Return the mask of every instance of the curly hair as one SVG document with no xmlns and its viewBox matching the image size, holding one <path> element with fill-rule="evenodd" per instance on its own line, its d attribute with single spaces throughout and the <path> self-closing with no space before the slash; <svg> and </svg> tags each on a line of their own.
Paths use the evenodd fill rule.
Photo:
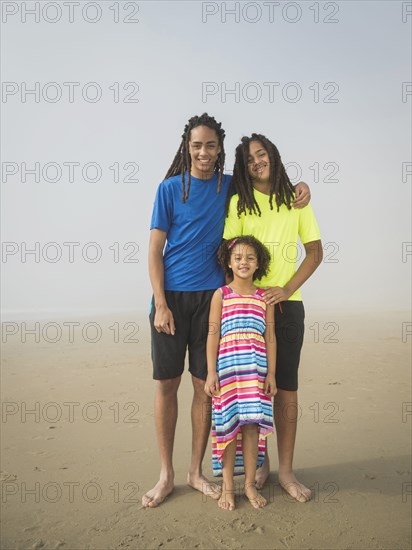
<svg viewBox="0 0 412 550">
<path fill-rule="evenodd" d="M 182 203 L 186 202 L 189 196 L 191 181 L 191 158 L 189 148 L 191 130 L 199 126 L 205 126 L 215 131 L 218 139 L 218 144 L 220 148 L 220 152 L 217 157 L 215 165 L 215 169 L 218 173 L 218 192 L 220 192 L 225 160 L 225 153 L 224 146 L 225 132 L 220 122 L 218 123 L 214 117 L 204 113 L 200 116 L 195 116 L 191 117 L 185 126 L 180 144 L 173 161 L 166 174 L 165 179 L 181 174 L 182 190 Z M 186 171 L 188 175 L 187 188 L 185 190 L 185 175 Z"/>
<path fill-rule="evenodd" d="M 268 274 L 271 257 L 270 253 L 266 246 L 260 241 L 251 235 L 246 235 L 244 236 L 240 236 L 230 240 L 224 241 L 218 249 L 218 262 L 223 268 L 226 275 L 233 277 L 233 272 L 229 265 L 232 247 L 236 245 L 243 244 L 251 247 L 256 251 L 258 267 L 253 276 L 253 280 L 259 280 Z"/>
</svg>

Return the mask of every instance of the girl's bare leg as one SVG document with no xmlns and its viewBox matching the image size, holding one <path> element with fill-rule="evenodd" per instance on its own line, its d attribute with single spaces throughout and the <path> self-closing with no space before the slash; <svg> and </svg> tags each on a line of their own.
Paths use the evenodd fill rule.
<svg viewBox="0 0 412 550">
<path fill-rule="evenodd" d="M 250 424 L 242 426 L 243 455 L 245 470 L 245 486 L 244 490 L 246 496 L 249 500 L 254 508 L 261 508 L 267 505 L 267 500 L 257 491 L 255 484 L 255 478 L 258 453 L 258 424 Z"/>
<path fill-rule="evenodd" d="M 219 499 L 218 504 L 220 508 L 228 510 L 235 510 L 235 490 L 233 477 L 236 451 L 236 439 L 229 443 L 225 449 L 223 457 L 223 478 L 222 493 Z"/>
</svg>

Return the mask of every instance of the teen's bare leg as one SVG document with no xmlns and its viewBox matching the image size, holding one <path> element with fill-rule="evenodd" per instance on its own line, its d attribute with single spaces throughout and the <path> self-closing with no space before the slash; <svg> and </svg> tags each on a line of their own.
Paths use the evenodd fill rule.
<svg viewBox="0 0 412 550">
<path fill-rule="evenodd" d="M 211 418 L 210 412 L 211 410 L 211 398 L 207 396 L 204 390 L 205 381 L 196 377 L 192 376 L 192 382 L 194 390 L 191 413 L 192 427 L 192 455 L 187 480 L 188 485 L 215 499 L 220 498 L 220 487 L 216 484 L 208 480 L 202 473 L 202 464 L 210 432 Z"/>
<path fill-rule="evenodd" d="M 142 497 L 142 504 L 146 507 L 156 507 L 172 492 L 174 487 L 173 450 L 174 441 L 178 410 L 177 393 L 180 383 L 181 377 L 171 379 L 156 381 L 155 405 L 154 408 L 156 432 L 160 457 L 160 477 L 158 483 Z"/>
<path fill-rule="evenodd" d="M 226 446 L 223 457 L 223 466 L 222 470 L 223 476 L 222 492 L 218 503 L 219 507 L 230 511 L 235 509 L 235 490 L 233 477 L 236 452 L 236 438 Z"/>
<path fill-rule="evenodd" d="M 258 425 L 256 424 L 242 425 L 242 434 L 243 456 L 245 472 L 245 484 L 244 491 L 246 496 L 249 500 L 254 508 L 261 508 L 267 505 L 267 500 L 257 491 L 255 484 L 255 477 L 258 453 Z"/>
<path fill-rule="evenodd" d="M 256 470 L 255 475 L 255 485 L 258 490 L 262 489 L 268 478 L 270 474 L 270 462 L 268 452 L 268 439 L 266 442 L 266 448 L 264 462 L 262 466 Z"/>
<path fill-rule="evenodd" d="M 298 415 L 298 410 L 297 391 L 290 391 L 278 389 L 278 391 L 274 398 L 274 414 L 277 438 L 279 465 L 278 475 L 279 483 L 288 494 L 299 502 L 307 502 L 311 497 L 311 490 L 298 481 L 295 476 L 293 470 L 293 459 L 296 435 Z"/>
</svg>

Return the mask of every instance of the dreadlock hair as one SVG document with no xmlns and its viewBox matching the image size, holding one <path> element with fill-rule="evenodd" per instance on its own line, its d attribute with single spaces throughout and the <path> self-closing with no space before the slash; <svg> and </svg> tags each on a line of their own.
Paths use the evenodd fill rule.
<svg viewBox="0 0 412 550">
<path fill-rule="evenodd" d="M 181 174 L 182 188 L 182 202 L 185 203 L 189 196 L 191 180 L 191 159 L 189 145 L 191 130 L 196 127 L 201 126 L 206 126 L 215 131 L 218 137 L 218 144 L 220 147 L 220 152 L 217 157 L 214 170 L 218 171 L 218 192 L 220 192 L 225 160 L 224 142 L 225 132 L 220 123 L 217 122 L 214 117 L 210 116 L 205 112 L 200 116 L 193 116 L 185 126 L 181 142 L 173 161 L 166 174 L 165 179 Z M 187 191 L 185 188 L 185 174 L 186 170 L 188 175 Z"/>
<path fill-rule="evenodd" d="M 252 247 L 255 251 L 257 256 L 257 261 L 258 267 L 253 276 L 253 280 L 260 279 L 268 274 L 271 257 L 269 250 L 263 243 L 251 235 L 246 235 L 244 236 L 240 236 L 222 243 L 218 250 L 218 262 L 223 268 L 226 275 L 233 278 L 233 272 L 229 265 L 232 250 L 235 245 L 244 245 Z"/>
<path fill-rule="evenodd" d="M 263 135 L 254 133 L 249 137 L 242 137 L 241 142 L 236 149 L 234 171 L 228 198 L 227 209 L 232 194 L 238 193 L 238 202 L 237 207 L 238 217 L 248 209 L 250 214 L 254 213 L 261 216 L 261 211 L 255 199 L 253 191 L 253 183 L 248 170 L 248 163 L 250 143 L 256 141 L 260 142 L 268 154 L 270 165 L 270 194 L 269 201 L 271 210 L 273 210 L 273 195 L 275 198 L 278 212 L 281 205 L 285 204 L 289 210 L 292 206 L 291 203 L 294 197 L 294 189 L 287 174 L 281 159 L 280 154 L 276 146 L 267 138 Z"/>
</svg>

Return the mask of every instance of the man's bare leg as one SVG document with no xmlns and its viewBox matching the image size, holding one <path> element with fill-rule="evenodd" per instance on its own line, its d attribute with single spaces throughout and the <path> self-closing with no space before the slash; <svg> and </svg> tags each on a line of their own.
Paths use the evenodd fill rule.
<svg viewBox="0 0 412 550">
<path fill-rule="evenodd" d="M 311 498 L 311 491 L 297 480 L 292 468 L 297 426 L 298 412 L 297 391 L 288 391 L 279 389 L 274 398 L 274 415 L 276 428 L 279 462 L 279 466 L 278 475 L 279 483 L 288 494 L 299 502 L 305 502 Z"/>
<path fill-rule="evenodd" d="M 265 453 L 264 462 L 262 466 L 256 470 L 255 477 L 255 485 L 258 490 L 262 489 L 268 478 L 270 474 L 270 462 L 268 452 L 268 441 L 266 441 L 266 449 Z"/>
<path fill-rule="evenodd" d="M 211 419 L 211 398 L 207 396 L 204 390 L 204 380 L 192 376 L 192 382 L 194 390 L 191 413 L 192 427 L 192 456 L 187 481 L 188 485 L 215 499 L 219 499 L 221 490 L 217 484 L 211 482 L 202 475 L 202 464 L 207 444 L 210 431 Z"/>
<path fill-rule="evenodd" d="M 155 405 L 154 407 L 156 431 L 161 465 L 159 480 L 155 487 L 146 493 L 142 498 L 142 505 L 146 507 L 156 507 L 174 490 L 173 449 L 178 410 L 177 393 L 180 383 L 181 377 L 172 379 L 162 380 L 156 381 Z"/>
</svg>

